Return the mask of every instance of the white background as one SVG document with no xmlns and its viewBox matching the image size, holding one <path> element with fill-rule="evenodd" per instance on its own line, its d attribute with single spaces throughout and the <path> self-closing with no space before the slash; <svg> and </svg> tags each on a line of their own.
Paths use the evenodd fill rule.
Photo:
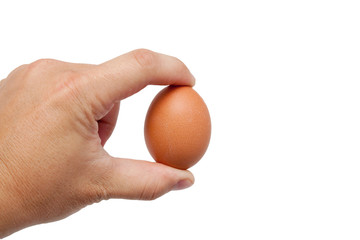
<svg viewBox="0 0 360 240">
<path fill-rule="evenodd" d="M 296 1 L 225 1 L 74 1 L 61 1 L 13 0 L 0 2 L 0 78 L 5 78 L 9 72 L 18 66 L 42 58 L 52 58 L 72 62 L 99 63 L 137 48 L 146 48 L 178 57 L 186 63 L 197 79 L 196 89 L 206 102 L 211 114 L 213 127 L 211 143 L 205 157 L 191 169 L 197 179 L 195 185 L 188 190 L 173 192 L 152 202 L 111 200 L 92 205 L 62 221 L 31 227 L 10 236 L 8 240 L 27 239 L 281 239 L 360 239 L 360 233 L 360 46 L 360 7 L 357 1 L 308 0 Z M 151 86 L 122 102 L 118 124 L 106 148 L 113 156 L 152 160 L 143 140 L 143 124 L 148 105 L 161 87 Z"/>
</svg>

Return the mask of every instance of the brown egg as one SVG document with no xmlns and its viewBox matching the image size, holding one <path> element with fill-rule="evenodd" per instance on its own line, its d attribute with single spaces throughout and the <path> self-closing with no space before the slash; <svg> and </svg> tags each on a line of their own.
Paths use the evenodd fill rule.
<svg viewBox="0 0 360 240">
<path fill-rule="evenodd" d="M 206 151 L 210 140 L 211 130 L 211 122 L 209 112 L 205 103 L 198 93 L 192 87 L 186 86 L 168 86 L 158 93 L 150 105 L 146 118 L 144 132 L 146 144 L 149 151 L 155 161 L 173 167 L 180 169 L 186 169 L 196 164 L 202 157 Z"/>
</svg>

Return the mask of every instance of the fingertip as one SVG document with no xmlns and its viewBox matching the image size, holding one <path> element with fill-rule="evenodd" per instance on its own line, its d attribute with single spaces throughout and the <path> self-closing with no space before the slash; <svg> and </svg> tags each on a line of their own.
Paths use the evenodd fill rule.
<svg viewBox="0 0 360 240">
<path fill-rule="evenodd" d="M 194 184 L 195 180 L 194 176 L 190 171 L 186 170 L 179 170 L 183 173 L 182 175 L 175 185 L 173 186 L 172 190 L 182 190 L 190 187 Z"/>
<path fill-rule="evenodd" d="M 188 175 L 188 179 L 194 184 L 195 180 L 195 178 L 193 174 L 191 174 L 193 173 L 188 170 L 184 170 L 186 171 Z"/>
<path fill-rule="evenodd" d="M 192 77 L 191 86 L 194 87 L 196 83 L 196 79 L 194 75 L 191 73 L 190 73 Z"/>
</svg>

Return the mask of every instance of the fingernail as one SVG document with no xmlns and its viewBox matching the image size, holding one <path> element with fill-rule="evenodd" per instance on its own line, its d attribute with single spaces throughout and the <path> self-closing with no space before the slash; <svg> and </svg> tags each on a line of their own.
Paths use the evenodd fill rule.
<svg viewBox="0 0 360 240">
<path fill-rule="evenodd" d="M 181 180 L 175 185 L 174 186 L 172 190 L 182 190 L 188 188 L 194 184 L 189 180 L 185 179 L 187 180 Z"/>
</svg>

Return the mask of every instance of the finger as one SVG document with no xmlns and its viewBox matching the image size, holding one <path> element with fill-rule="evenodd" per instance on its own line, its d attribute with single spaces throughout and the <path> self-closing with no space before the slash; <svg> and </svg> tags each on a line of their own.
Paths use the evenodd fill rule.
<svg viewBox="0 0 360 240">
<path fill-rule="evenodd" d="M 103 146 L 104 146 L 106 142 L 110 137 L 115 127 L 118 116 L 120 104 L 120 102 L 116 102 L 118 103 L 115 103 L 111 110 L 105 115 L 102 119 L 98 120 L 98 133 L 101 140 L 102 147 Z"/>
<path fill-rule="evenodd" d="M 140 49 L 128 53 L 101 64 L 91 70 L 90 75 L 92 79 L 90 80 L 91 90 L 87 92 L 93 94 L 92 102 L 92 106 L 99 106 L 98 102 L 101 101 L 101 107 L 105 108 L 110 105 L 115 101 L 121 100 L 137 92 L 149 84 L 160 85 L 194 85 L 195 79 L 186 66 L 179 60 L 177 58 L 154 52 L 148 50 Z"/>
<path fill-rule="evenodd" d="M 163 165 L 163 164 L 137 160 L 125 159 L 111 158 L 112 166 L 111 170 L 107 174 L 107 180 L 105 188 L 107 192 L 107 197 L 112 198 L 139 199 L 144 200 L 153 200 L 172 190 L 180 190 L 191 186 L 194 182 L 194 177 L 188 170 L 180 170 Z"/>
</svg>

